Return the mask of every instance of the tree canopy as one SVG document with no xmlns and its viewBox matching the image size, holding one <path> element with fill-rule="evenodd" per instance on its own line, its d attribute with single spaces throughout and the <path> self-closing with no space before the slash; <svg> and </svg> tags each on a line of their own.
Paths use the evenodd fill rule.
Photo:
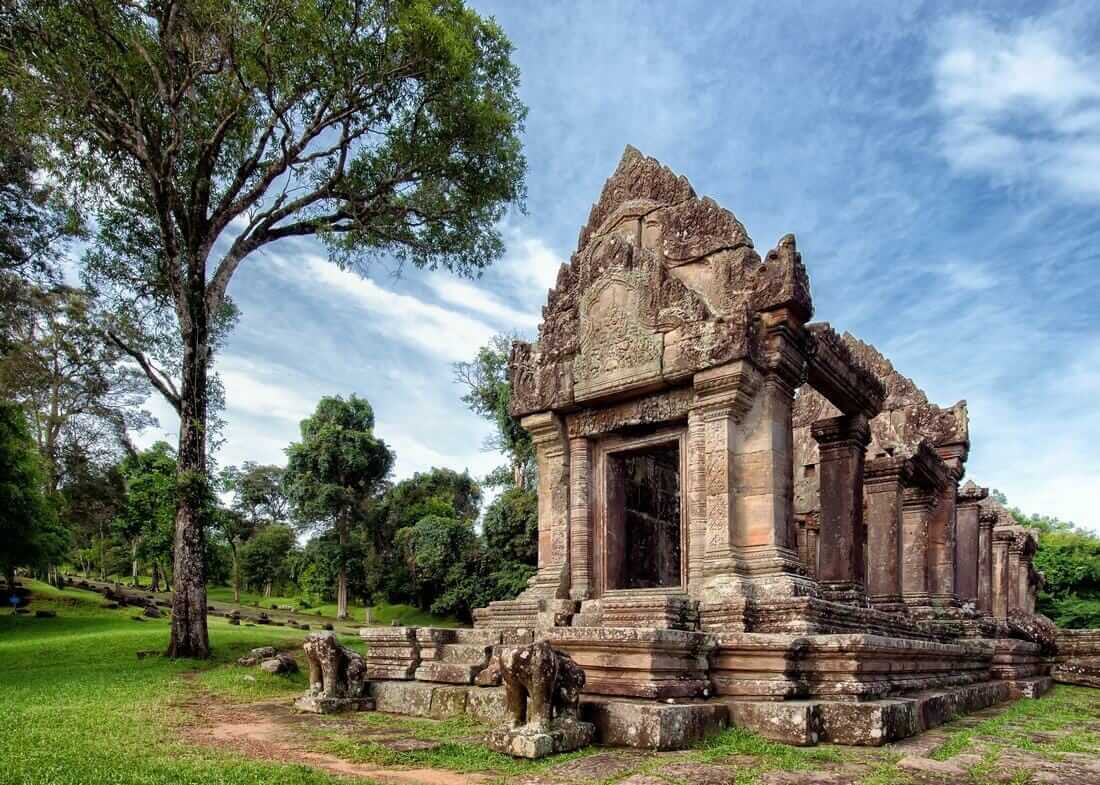
<svg viewBox="0 0 1100 785">
<path fill-rule="evenodd" d="M 209 364 L 235 317 L 227 291 L 236 270 L 255 253 L 285 239 L 314 236 L 325 242 L 337 264 L 359 267 L 379 256 L 418 266 L 473 272 L 492 262 L 503 250 L 497 224 L 508 205 L 523 203 L 525 166 L 520 138 L 524 116 L 510 43 L 494 22 L 481 18 L 459 0 L 197 0 L 158 2 L 101 0 L 53 4 L 20 0 L 4 5 L 3 65 L 6 79 L 20 99 L 20 117 L 53 151 L 43 162 L 90 207 L 98 230 L 84 263 L 86 282 L 104 299 L 114 320 L 109 333 L 180 416 L 172 633 L 170 655 L 207 657 L 203 514 L 211 392 L 219 392 Z"/>
<path fill-rule="evenodd" d="M 349 545 L 351 526 L 357 519 L 362 520 L 372 499 L 377 497 L 393 467 L 394 455 L 385 443 L 374 435 L 374 413 L 368 401 L 353 395 L 346 400 L 339 396 L 322 398 L 312 416 L 301 423 L 301 441 L 291 444 L 287 450 L 286 488 L 297 520 L 314 529 L 331 529 L 336 532 L 341 547 Z M 337 589 L 338 617 L 347 617 L 347 579 L 346 556 L 342 556 Z"/>
</svg>

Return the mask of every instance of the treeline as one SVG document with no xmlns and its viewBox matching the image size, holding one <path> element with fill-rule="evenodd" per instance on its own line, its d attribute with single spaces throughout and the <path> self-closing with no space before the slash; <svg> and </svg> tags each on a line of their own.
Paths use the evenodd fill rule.
<svg viewBox="0 0 1100 785">
<path fill-rule="evenodd" d="M 267 596 L 292 596 L 300 608 L 336 602 L 338 616 L 347 617 L 350 598 L 369 606 L 382 602 L 407 604 L 435 614 L 469 620 L 473 609 L 494 600 L 513 597 L 525 587 L 537 564 L 537 498 L 532 488 L 534 471 L 529 438 L 505 416 L 509 393 L 505 376 L 507 339 L 497 338 L 471 362 L 457 365 L 456 377 L 467 385 L 466 404 L 498 426 L 489 446 L 505 453 L 510 462 L 480 482 L 467 473 L 439 467 L 399 481 L 392 479 L 395 452 L 375 434 L 373 408 L 362 397 L 325 397 L 300 427 L 300 439 L 288 445 L 286 466 L 249 462 L 212 471 L 204 483 L 205 572 L 208 583 L 231 586 L 238 602 L 243 590 Z M 145 414 L 124 413 L 109 407 L 57 419 L 54 438 L 43 422 L 62 409 L 40 390 L 60 387 L 55 375 L 23 376 L 21 388 L 13 383 L 12 367 L 25 367 L 31 346 L 12 341 L 0 365 L 0 382 L 18 399 L 0 406 L 0 502 L 4 507 L 0 561 L 10 581 L 18 565 L 56 583 L 62 571 L 164 591 L 172 585 L 176 520 L 182 484 L 175 448 L 163 441 L 138 450 L 129 439 L 127 421 L 141 428 L 152 420 Z M 143 401 L 126 376 L 109 370 L 121 358 L 99 359 L 126 390 L 118 399 L 129 406 Z M 67 320 L 47 320 L 38 335 L 40 345 L 58 346 L 56 331 L 72 327 Z M 483 486 L 499 491 L 487 506 Z M 96 389 L 113 390 L 97 377 Z M 42 362 L 41 367 L 61 367 L 64 363 Z M 92 309 L 83 309 L 81 318 L 91 319 Z M 79 329 L 94 331 L 90 320 Z"/>
<path fill-rule="evenodd" d="M 1009 509 L 1018 524 L 1040 530 L 1039 545 L 1033 563 L 1044 575 L 1045 584 L 1038 596 L 1037 609 L 1052 619 L 1058 626 L 1069 629 L 1100 628 L 1100 535 L 1054 517 L 1035 514 L 1028 515 L 1016 508 Z M 993 492 L 1004 503 L 1004 495 Z"/>
</svg>

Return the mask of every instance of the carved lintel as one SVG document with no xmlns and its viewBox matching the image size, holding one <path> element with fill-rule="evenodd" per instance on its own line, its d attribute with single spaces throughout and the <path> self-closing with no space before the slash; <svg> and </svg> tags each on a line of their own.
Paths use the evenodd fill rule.
<svg viewBox="0 0 1100 785">
<path fill-rule="evenodd" d="M 833 404 L 845 414 L 862 414 L 868 419 L 874 418 L 882 409 L 886 394 L 886 389 L 880 380 L 856 357 L 827 322 L 808 325 L 809 341 L 813 346 L 807 365 L 807 381 Z"/>
<path fill-rule="evenodd" d="M 855 414 L 829 418 L 819 420 L 812 425 L 811 432 L 814 438 L 819 444 L 823 457 L 826 452 L 833 450 L 864 449 L 870 442 L 870 430 L 867 418 L 861 414 Z"/>
<path fill-rule="evenodd" d="M 756 394 L 762 386 L 763 378 L 760 372 L 747 360 L 739 360 L 732 363 L 698 373 L 694 378 L 695 407 L 707 410 L 728 410 L 733 419 L 738 422 L 749 412 Z"/>
<path fill-rule="evenodd" d="M 653 425 L 685 418 L 694 403 L 695 393 L 692 388 L 683 387 L 600 408 L 590 408 L 567 416 L 567 428 L 570 438 L 593 436 L 637 425 Z"/>
</svg>

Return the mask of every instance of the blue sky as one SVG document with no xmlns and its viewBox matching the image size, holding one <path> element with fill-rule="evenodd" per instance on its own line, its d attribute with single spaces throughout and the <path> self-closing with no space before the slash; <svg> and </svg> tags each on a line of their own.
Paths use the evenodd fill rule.
<svg viewBox="0 0 1100 785">
<path fill-rule="evenodd" d="M 528 116 L 525 142 L 529 165 L 527 213 L 510 215 L 502 226 L 508 254 L 477 282 L 407 270 L 399 279 L 381 262 L 366 279 L 335 269 L 315 243 L 286 243 L 245 262 L 229 289 L 243 316 L 216 365 L 228 388 L 227 440 L 218 457 L 223 463 L 284 461 L 283 450 L 321 395 L 358 393 L 373 402 L 380 434 L 397 450 L 397 478 L 438 464 L 482 474 L 500 460 L 481 448 L 489 426 L 464 410 L 451 368 L 497 332 L 534 333 L 547 288 L 575 246 L 578 230 L 627 142 L 663 161 L 739 217 L 762 253 L 794 231 L 811 279 L 817 317 L 875 344 L 939 404 L 968 400 L 973 443 L 967 476 L 1006 492 L 1011 503 L 1100 529 L 1100 249 L 1100 7 L 1090 3 L 973 4 L 964 12 L 958 3 L 531 3 L 473 2 L 474 7 L 496 17 L 515 45 Z M 150 442 L 174 422 L 165 405 L 152 402 L 165 428 L 143 435 Z"/>
</svg>

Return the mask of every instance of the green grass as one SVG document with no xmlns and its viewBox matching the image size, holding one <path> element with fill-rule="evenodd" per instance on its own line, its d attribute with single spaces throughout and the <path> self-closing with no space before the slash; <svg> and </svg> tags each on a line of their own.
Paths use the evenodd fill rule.
<svg viewBox="0 0 1100 785">
<path fill-rule="evenodd" d="M 215 782 L 219 785 L 259 785 L 278 781 L 282 785 L 334 785 L 342 780 L 303 766 L 252 761 L 237 755 L 183 745 L 173 728 L 180 711 L 173 705 L 187 694 L 183 673 L 200 669 L 199 679 L 216 678 L 207 673 L 258 645 L 296 646 L 303 636 L 298 630 L 234 627 L 217 618 L 209 623 L 216 658 L 203 664 L 154 656 L 139 660 L 134 652 L 167 648 L 167 620 L 133 621 L 136 610 L 103 611 L 99 600 L 82 591 L 61 591 L 27 580 L 35 595 L 31 608 L 56 610 L 57 619 L 0 614 L 0 785 L 184 785 Z M 257 677 L 257 691 L 275 690 Z"/>
<path fill-rule="evenodd" d="M 1100 753 L 1100 734 L 1085 727 L 1100 722 L 1100 703 L 1091 689 L 1057 684 L 1050 693 L 1040 699 L 1021 699 L 994 716 L 974 725 L 949 731 L 944 742 L 930 754 L 934 760 L 947 760 L 967 750 L 978 740 L 988 740 L 993 743 L 1033 752 L 1054 760 L 1062 753 L 1075 752 Z M 1060 732 L 1054 741 L 1036 740 L 1035 734 Z M 1065 734 L 1066 728 L 1077 728 Z"/>
</svg>

